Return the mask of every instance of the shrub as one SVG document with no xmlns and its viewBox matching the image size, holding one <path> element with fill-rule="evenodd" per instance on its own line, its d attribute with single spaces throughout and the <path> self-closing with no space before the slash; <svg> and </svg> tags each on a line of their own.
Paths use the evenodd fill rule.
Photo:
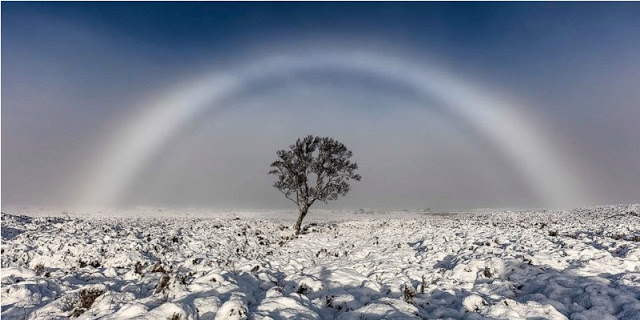
<svg viewBox="0 0 640 320">
<path fill-rule="evenodd" d="M 72 312 L 70 316 L 73 317 L 78 317 L 91 307 L 95 301 L 98 297 L 105 293 L 105 290 L 98 288 L 90 288 L 88 289 L 82 289 L 79 294 L 79 300 L 76 308 Z"/>
<path fill-rule="evenodd" d="M 615 240 L 620 240 L 624 239 L 624 235 L 619 233 L 611 235 L 611 238 Z"/>
<path fill-rule="evenodd" d="M 159 261 L 153 268 L 152 271 L 153 272 L 155 273 L 158 272 L 166 273 L 167 271 Z"/>
<path fill-rule="evenodd" d="M 167 274 L 163 275 L 159 282 L 156 286 L 155 291 L 155 293 L 160 293 L 165 291 L 168 287 L 169 282 L 170 278 Z"/>
<path fill-rule="evenodd" d="M 305 283 L 301 283 L 296 292 L 296 293 L 301 294 L 306 294 L 310 289 Z"/>
<path fill-rule="evenodd" d="M 486 265 L 483 271 L 483 275 L 487 278 L 492 278 L 493 275 L 490 268 L 487 266 Z"/>
<path fill-rule="evenodd" d="M 45 270 L 44 264 L 40 263 L 35 266 L 34 270 L 37 276 L 39 276 L 43 274 Z"/>
<path fill-rule="evenodd" d="M 142 275 L 143 273 L 143 266 L 141 262 L 139 261 L 137 261 L 134 267 L 134 272 L 139 275 Z"/>
<path fill-rule="evenodd" d="M 415 290 L 412 286 L 406 284 L 404 285 L 403 296 L 404 300 L 408 303 L 412 303 L 416 295 L 416 291 Z"/>
</svg>

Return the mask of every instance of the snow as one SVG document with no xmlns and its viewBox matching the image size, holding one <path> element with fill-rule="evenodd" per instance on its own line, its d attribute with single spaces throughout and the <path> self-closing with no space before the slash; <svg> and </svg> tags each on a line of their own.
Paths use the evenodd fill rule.
<svg viewBox="0 0 640 320">
<path fill-rule="evenodd" d="M 305 231 L 296 238 L 291 228 L 295 216 L 292 212 L 268 210 L 247 212 L 140 208 L 125 210 L 65 210 L 45 208 L 17 208 L 2 214 L 2 319 L 65 319 L 73 316 L 82 319 L 429 319 L 640 319 L 640 205 L 619 205 L 562 211 L 489 211 L 434 213 L 423 211 L 313 211 L 309 213 Z"/>
</svg>

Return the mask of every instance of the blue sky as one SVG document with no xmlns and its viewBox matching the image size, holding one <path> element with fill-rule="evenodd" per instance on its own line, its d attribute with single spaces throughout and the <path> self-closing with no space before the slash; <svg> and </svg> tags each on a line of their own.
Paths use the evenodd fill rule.
<svg viewBox="0 0 640 320">
<path fill-rule="evenodd" d="M 170 3 L 6 3 L 2 3 L 2 196 L 3 204 L 71 203 L 80 182 L 91 178 L 84 169 L 108 136 L 146 100 L 206 72 L 233 70 L 265 57 L 282 53 L 306 54 L 329 49 L 380 53 L 413 62 L 427 61 L 460 78 L 491 91 L 516 98 L 545 124 L 545 133 L 573 159 L 579 159 L 574 173 L 589 185 L 591 203 L 637 202 L 640 193 L 639 142 L 640 94 L 636 88 L 640 81 L 639 3 Z M 433 207 L 452 208 L 545 205 L 528 190 L 503 157 L 496 156 L 485 139 L 440 111 L 443 107 L 434 101 L 416 99 L 407 88 L 392 82 L 339 70 L 313 71 L 293 78 L 262 79 L 226 100 L 221 116 L 213 110 L 191 123 L 170 141 L 176 145 L 164 147 L 134 181 L 128 201 L 135 204 L 240 207 L 286 207 L 275 190 L 270 190 L 268 177 L 257 178 L 261 162 L 239 159 L 259 159 L 267 164 L 274 155 L 267 150 L 285 146 L 312 127 L 321 132 L 325 121 L 348 119 L 344 126 L 324 131 L 360 149 L 367 174 L 360 187 L 355 186 L 350 198 L 335 204 L 347 207 Z M 256 147 L 250 152 L 228 145 L 246 143 L 247 136 L 269 141 L 264 148 Z M 366 140 L 373 127 L 377 141 L 385 141 L 395 156 L 387 156 Z M 271 131 L 261 118 L 287 119 L 288 129 Z M 431 131 L 417 133 L 407 125 L 422 117 Z M 267 102 L 274 107 L 245 111 Z M 451 158 L 477 158 L 478 163 Z M 313 115 L 306 124 L 299 117 Z"/>
</svg>

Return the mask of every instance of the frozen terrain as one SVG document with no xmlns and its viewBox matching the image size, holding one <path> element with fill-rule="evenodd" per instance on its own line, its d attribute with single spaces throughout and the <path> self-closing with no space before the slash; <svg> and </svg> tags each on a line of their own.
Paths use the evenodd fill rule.
<svg viewBox="0 0 640 320">
<path fill-rule="evenodd" d="M 7 210 L 2 216 L 2 319 L 132 319 L 435 319 L 640 319 L 640 205 L 621 205 L 564 211 L 519 211 L 455 213 L 358 211 L 354 212 L 315 211 L 309 214 L 304 233 L 294 238 L 290 227 L 296 215 L 285 212 L 208 212 L 204 210 L 183 211 L 147 208 L 125 211 L 66 212 L 40 209 Z"/>
</svg>

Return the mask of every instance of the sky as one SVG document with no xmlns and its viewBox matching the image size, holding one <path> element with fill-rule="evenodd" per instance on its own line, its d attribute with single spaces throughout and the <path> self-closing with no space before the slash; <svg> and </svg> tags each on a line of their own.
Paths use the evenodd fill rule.
<svg viewBox="0 0 640 320">
<path fill-rule="evenodd" d="M 334 137 L 352 150 L 363 178 L 346 197 L 318 208 L 448 209 L 569 206 L 639 202 L 640 198 L 640 89 L 640 3 L 311 3 L 290 3 L 2 2 L 2 20 L 2 205 L 134 205 L 258 209 L 288 208 L 291 204 L 274 188 L 268 170 L 277 149 L 287 148 L 296 138 L 309 134 Z"/>
</svg>

